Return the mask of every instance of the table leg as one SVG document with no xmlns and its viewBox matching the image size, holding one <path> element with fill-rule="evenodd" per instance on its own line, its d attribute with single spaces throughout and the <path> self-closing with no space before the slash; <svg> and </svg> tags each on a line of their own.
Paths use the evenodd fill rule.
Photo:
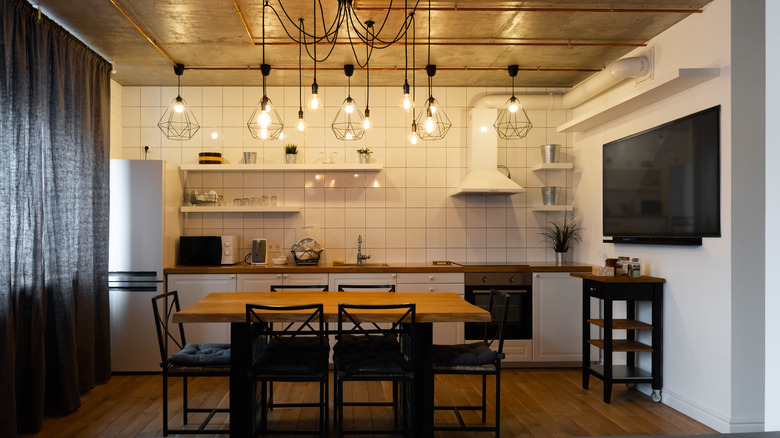
<svg viewBox="0 0 780 438">
<path fill-rule="evenodd" d="M 231 326 L 231 367 L 229 384 L 230 392 L 230 438 L 244 438 L 252 436 L 251 405 L 251 390 L 247 375 L 249 359 L 248 327 L 245 322 L 233 322 Z"/>
<path fill-rule="evenodd" d="M 432 323 L 415 323 L 414 344 L 415 377 L 414 382 L 414 416 L 415 424 L 412 424 L 412 435 L 416 437 L 433 437 L 434 403 L 434 379 L 432 367 Z"/>
</svg>

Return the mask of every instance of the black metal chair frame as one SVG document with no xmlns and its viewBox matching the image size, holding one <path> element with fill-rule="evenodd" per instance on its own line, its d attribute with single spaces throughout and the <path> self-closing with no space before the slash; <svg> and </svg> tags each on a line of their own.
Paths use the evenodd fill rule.
<svg viewBox="0 0 780 438">
<path fill-rule="evenodd" d="M 346 284 L 339 284 L 337 290 L 340 292 L 351 291 L 349 290 L 355 289 L 358 291 L 376 290 L 384 292 L 395 292 L 395 285 L 391 284 L 383 285 L 377 285 L 369 284 L 371 285 L 362 284 L 358 285 Z"/>
<path fill-rule="evenodd" d="M 270 291 L 273 292 L 298 291 L 304 290 L 307 291 L 323 291 L 323 292 L 328 290 L 328 285 L 270 285 Z"/>
<path fill-rule="evenodd" d="M 414 423 L 414 395 L 412 381 L 414 377 L 413 372 L 404 374 L 381 372 L 372 373 L 361 372 L 339 377 L 339 368 L 340 354 L 334 346 L 334 420 L 337 436 L 341 437 L 345 434 L 395 434 L 402 433 L 409 436 L 411 427 Z M 401 349 L 410 369 L 414 370 L 413 338 L 416 310 L 415 304 L 386 305 L 366 305 L 340 304 L 338 310 L 339 314 L 337 328 L 337 344 L 343 340 L 344 335 L 361 337 L 384 336 L 390 335 L 398 338 L 400 350 Z M 394 412 L 394 429 L 384 430 L 343 430 L 343 406 L 381 406 L 392 407 Z M 389 402 L 344 402 L 343 397 L 343 385 L 344 381 L 391 381 L 393 386 L 393 400 Z M 349 313 L 350 309 L 363 310 L 396 310 L 403 311 L 402 315 L 388 327 L 383 327 L 374 322 L 363 322 L 356 319 Z M 404 383 L 400 404 L 405 405 L 406 409 L 402 428 L 398 427 L 399 398 L 398 393 L 399 383 Z M 367 329 L 364 325 L 371 326 Z"/>
<path fill-rule="evenodd" d="M 260 405 L 261 417 L 260 424 L 255 427 L 254 422 L 258 408 L 252 407 L 253 432 L 263 434 L 303 434 L 327 436 L 329 426 L 328 391 L 328 354 L 324 353 L 320 365 L 321 373 L 265 373 L 250 363 L 249 377 L 261 383 L 261 396 Z M 304 338 L 316 339 L 322 349 L 328 348 L 328 344 L 323 315 L 323 304 L 318 304 L 291 306 L 268 306 L 256 304 L 246 304 L 246 317 L 250 332 L 249 340 L 253 345 L 258 337 L 265 336 L 265 340 L 292 349 L 296 348 L 295 341 Z M 319 407 L 319 430 L 276 430 L 268 428 L 268 411 L 276 407 L 295 407 L 300 408 Z M 273 403 L 273 381 L 280 382 L 318 382 L 320 387 L 319 401 L 315 403 L 306 402 L 286 403 Z M 257 310 L 264 310 L 283 313 L 298 314 L 297 320 L 306 318 L 302 321 L 280 322 L 273 323 L 263 320 L 262 314 Z M 252 384 L 253 405 L 257 400 L 256 385 Z M 307 314 L 300 311 L 312 311 Z"/>
<path fill-rule="evenodd" d="M 500 379 L 501 361 L 504 357 L 503 351 L 504 335 L 504 327 L 508 318 L 509 295 L 505 292 L 491 289 L 488 310 L 491 314 L 492 321 L 485 324 L 485 330 L 483 340 L 490 348 L 497 342 L 498 346 L 496 359 L 492 363 L 484 365 L 451 365 L 437 364 L 434 357 L 433 370 L 434 376 L 438 374 L 457 375 L 482 375 L 482 383 L 481 405 L 460 405 L 456 406 L 442 405 L 433 406 L 435 410 L 453 410 L 458 420 L 459 426 L 434 426 L 434 431 L 459 431 L 494 432 L 496 437 L 500 437 Z M 491 426 L 470 426 L 465 424 L 460 412 L 466 410 L 480 410 L 482 423 L 486 422 L 487 403 L 486 390 L 487 376 L 495 375 L 495 424 Z M 498 328 L 491 338 L 489 327 L 498 325 Z M 494 306 L 499 298 L 501 310 L 499 315 Z"/>
<path fill-rule="evenodd" d="M 168 436 L 169 433 L 180 434 L 229 434 L 230 430 L 222 429 L 205 429 L 216 413 L 224 412 L 229 413 L 229 408 L 190 408 L 188 404 L 188 377 L 230 377 L 230 366 L 208 366 L 194 367 L 177 365 L 170 363 L 168 352 L 168 343 L 172 342 L 179 351 L 187 345 L 183 324 L 179 323 L 174 324 L 179 328 L 172 327 L 171 317 L 180 310 L 180 306 L 177 291 L 172 291 L 152 297 L 152 304 L 160 352 L 163 383 L 163 436 Z M 182 413 L 184 426 L 188 425 L 188 414 L 193 413 L 208 413 L 206 417 L 197 429 L 169 429 L 168 424 L 168 377 L 183 377 L 183 409 Z M 159 301 L 163 302 L 164 313 L 162 316 Z"/>
</svg>

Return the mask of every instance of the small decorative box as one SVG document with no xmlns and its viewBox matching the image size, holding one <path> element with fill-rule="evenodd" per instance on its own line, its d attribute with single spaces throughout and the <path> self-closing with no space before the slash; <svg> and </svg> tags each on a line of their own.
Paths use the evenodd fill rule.
<svg viewBox="0 0 780 438">
<path fill-rule="evenodd" d="M 593 266 L 592 269 L 592 275 L 597 276 L 615 276 L 615 268 L 610 266 Z"/>
</svg>

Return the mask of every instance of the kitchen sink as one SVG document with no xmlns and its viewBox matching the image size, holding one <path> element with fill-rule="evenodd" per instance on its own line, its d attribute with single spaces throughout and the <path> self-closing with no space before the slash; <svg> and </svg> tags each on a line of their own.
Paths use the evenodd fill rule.
<svg viewBox="0 0 780 438">
<path fill-rule="evenodd" d="M 338 266 L 343 267 L 388 267 L 389 265 L 385 263 L 363 263 L 359 264 L 355 263 L 333 263 L 334 267 Z"/>
</svg>

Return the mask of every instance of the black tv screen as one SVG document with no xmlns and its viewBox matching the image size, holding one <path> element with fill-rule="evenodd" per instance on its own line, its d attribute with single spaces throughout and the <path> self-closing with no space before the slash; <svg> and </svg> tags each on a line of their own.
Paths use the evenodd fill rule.
<svg viewBox="0 0 780 438">
<path fill-rule="evenodd" d="M 716 106 L 633 135 L 603 145 L 603 234 L 617 243 L 701 244 L 701 237 L 720 237 L 720 106 Z"/>
</svg>

